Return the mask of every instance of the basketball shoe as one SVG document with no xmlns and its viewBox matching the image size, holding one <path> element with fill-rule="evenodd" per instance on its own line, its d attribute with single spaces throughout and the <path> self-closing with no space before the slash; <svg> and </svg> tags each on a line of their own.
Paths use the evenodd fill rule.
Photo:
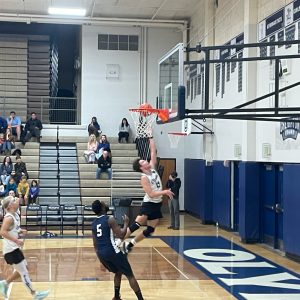
<svg viewBox="0 0 300 300">
<path fill-rule="evenodd" d="M 6 280 L 2 280 L 1 282 L 0 280 L 0 288 L 1 292 L 5 299 L 8 298 L 7 295 L 8 286 L 7 285 Z"/>
<path fill-rule="evenodd" d="M 48 290 L 44 292 L 36 292 L 36 296 L 35 294 L 33 297 L 34 300 L 39 300 L 44 299 L 49 295 L 50 291 L 51 290 Z"/>
<path fill-rule="evenodd" d="M 132 249 L 132 247 L 129 247 L 129 242 L 124 242 L 123 245 L 123 253 L 127 255 Z"/>
</svg>

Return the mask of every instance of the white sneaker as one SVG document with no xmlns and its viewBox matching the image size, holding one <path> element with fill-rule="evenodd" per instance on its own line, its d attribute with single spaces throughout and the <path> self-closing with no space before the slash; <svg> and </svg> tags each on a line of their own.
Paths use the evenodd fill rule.
<svg viewBox="0 0 300 300">
<path fill-rule="evenodd" d="M 132 249 L 132 247 L 129 247 L 129 242 L 124 242 L 123 245 L 123 253 L 127 255 Z"/>
<path fill-rule="evenodd" d="M 2 280 L 1 282 L 0 280 L 0 290 L 5 299 L 8 298 L 7 295 L 8 285 L 7 287 L 6 280 Z"/>
<path fill-rule="evenodd" d="M 34 300 L 40 300 L 45 298 L 49 295 L 50 291 L 51 290 L 46 290 L 48 291 L 40 292 L 36 292 L 36 295 L 34 296 L 33 297 Z"/>
</svg>

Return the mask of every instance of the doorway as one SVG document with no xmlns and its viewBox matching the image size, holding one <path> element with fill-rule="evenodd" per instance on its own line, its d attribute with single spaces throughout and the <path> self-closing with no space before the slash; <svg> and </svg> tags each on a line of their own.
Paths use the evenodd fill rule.
<svg viewBox="0 0 300 300">
<path fill-rule="evenodd" d="M 172 158 L 160 158 L 159 165 L 164 167 L 164 169 L 161 181 L 162 181 L 163 190 L 164 189 L 168 180 L 169 175 L 172 171 L 176 170 L 176 159 Z M 162 204 L 162 212 L 167 212 L 169 211 L 168 206 L 168 198 L 165 194 L 163 197 Z M 179 173 L 178 176 L 179 177 L 180 177 Z"/>
<path fill-rule="evenodd" d="M 263 220 L 262 225 L 262 242 L 271 247 L 275 249 L 283 250 L 283 194 L 283 166 L 281 165 L 265 164 L 263 170 L 264 170 L 263 175 L 262 203 L 261 207 Z"/>
</svg>

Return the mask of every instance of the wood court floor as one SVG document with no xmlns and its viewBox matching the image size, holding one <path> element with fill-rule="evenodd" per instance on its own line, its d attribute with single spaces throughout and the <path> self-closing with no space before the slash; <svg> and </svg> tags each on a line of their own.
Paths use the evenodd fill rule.
<svg viewBox="0 0 300 300">
<path fill-rule="evenodd" d="M 146 300 L 193 299 L 231 300 L 237 299 L 175 251 L 158 236 L 214 236 L 218 235 L 238 245 L 240 238 L 234 234 L 221 230 L 216 231 L 215 226 L 201 225 L 199 220 L 188 215 L 181 215 L 181 228 L 178 232 L 166 228 L 169 224 L 167 215 L 161 221 L 155 233 L 157 237 L 147 239 L 138 244 L 128 256 L 131 265 Z M 25 242 L 23 250 L 28 263 L 29 272 L 35 288 L 39 291 L 51 288 L 51 293 L 47 299 L 64 300 L 80 299 L 85 300 L 108 300 L 113 298 L 113 274 L 100 270 L 99 263 L 93 248 L 91 238 L 76 237 L 73 231 L 65 231 L 65 238 L 46 239 L 32 238 L 40 233 L 31 231 Z M 300 265 L 257 245 L 241 245 L 245 248 L 300 275 Z M 16 282 L 10 287 L 9 300 L 32 299 L 30 295 L 21 282 Z M 121 288 L 122 300 L 137 299 L 124 277 Z M 5 263 L 3 258 L 0 258 L 0 281 L 13 272 L 13 268 Z M 2 249 L 2 240 L 0 244 Z"/>
</svg>

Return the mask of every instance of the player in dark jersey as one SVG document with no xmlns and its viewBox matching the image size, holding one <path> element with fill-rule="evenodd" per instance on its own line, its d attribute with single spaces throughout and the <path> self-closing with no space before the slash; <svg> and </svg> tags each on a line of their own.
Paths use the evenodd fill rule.
<svg viewBox="0 0 300 300">
<path fill-rule="evenodd" d="M 121 239 L 125 238 L 129 221 L 128 216 L 123 216 L 124 227 L 121 230 L 117 221 L 113 216 L 107 216 L 108 206 L 102 201 L 97 200 L 92 203 L 92 208 L 97 217 L 92 224 L 92 231 L 94 248 L 101 263 L 108 271 L 114 273 L 115 295 L 112 300 L 121 300 L 120 295 L 120 288 L 122 275 L 126 276 L 132 289 L 135 293 L 138 300 L 144 300 L 138 284 L 135 278 L 130 265 L 125 254 L 122 252 L 116 244 L 113 236 L 116 235 Z"/>
</svg>

